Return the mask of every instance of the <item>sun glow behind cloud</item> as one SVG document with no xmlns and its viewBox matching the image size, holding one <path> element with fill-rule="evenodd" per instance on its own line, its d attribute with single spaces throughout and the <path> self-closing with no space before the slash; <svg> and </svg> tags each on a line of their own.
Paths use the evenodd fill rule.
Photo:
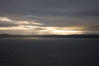
<svg viewBox="0 0 99 66">
<path fill-rule="evenodd" d="M 0 17 L 0 21 L 14 21 L 12 20 L 7 17 Z"/>
<path fill-rule="evenodd" d="M 83 31 L 80 31 L 85 28 L 83 27 L 72 26 L 70 27 L 71 26 L 67 27 L 61 27 L 51 26 L 47 26 L 35 20 L 14 20 L 7 17 L 0 17 L 0 24 L 2 25 L 6 25 L 1 27 L 0 28 L 0 33 L 16 34 L 29 35 L 62 35 L 77 34 L 83 34 Z"/>
<path fill-rule="evenodd" d="M 58 35 L 64 35 L 77 34 L 83 34 L 83 32 L 81 31 L 72 30 L 71 28 L 69 31 L 69 27 L 47 27 L 43 30 L 41 30 L 37 33 L 41 34 L 45 34 Z M 63 30 L 63 28 L 64 28 L 64 29 Z M 66 31 L 66 29 L 67 29 L 67 30 Z"/>
</svg>

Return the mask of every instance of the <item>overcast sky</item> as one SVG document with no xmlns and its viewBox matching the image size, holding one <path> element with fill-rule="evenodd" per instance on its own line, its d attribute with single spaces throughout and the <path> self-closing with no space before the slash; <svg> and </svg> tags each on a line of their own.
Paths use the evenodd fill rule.
<svg viewBox="0 0 99 66">
<path fill-rule="evenodd" d="M 79 31 L 88 31 L 84 33 L 98 33 L 99 31 L 99 0 L 0 0 L 0 33 L 7 33 L 16 34 L 20 34 L 20 30 L 18 29 L 13 28 L 13 27 L 17 27 L 24 31 L 27 31 L 24 33 L 29 34 L 37 34 L 42 33 L 41 31 L 47 30 L 44 33 L 44 34 L 49 33 L 50 29 L 49 31 L 50 28 L 57 30 L 61 30 L 59 29 L 60 27 L 62 31 L 64 27 L 67 31 L 67 29 Z M 71 28 L 69 27 L 73 27 L 76 29 Z M 59 28 L 56 28 L 57 27 Z M 22 28 L 24 29 L 21 29 Z"/>
</svg>

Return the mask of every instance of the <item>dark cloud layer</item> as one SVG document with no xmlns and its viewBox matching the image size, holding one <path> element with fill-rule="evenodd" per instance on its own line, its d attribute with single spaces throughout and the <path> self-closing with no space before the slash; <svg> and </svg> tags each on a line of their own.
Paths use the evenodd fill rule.
<svg viewBox="0 0 99 66">
<path fill-rule="evenodd" d="M 64 14 L 64 16 L 68 15 L 73 16 L 77 16 L 77 15 L 81 16 L 85 15 L 86 17 L 86 15 L 93 16 L 99 16 L 99 10 L 98 5 L 99 7 L 98 3 L 99 1 L 97 0 L 0 0 L 0 11 L 1 13 L 14 14 L 28 14 L 43 15 L 48 15 L 57 16 L 55 15 L 59 16 L 63 16 Z"/>
</svg>

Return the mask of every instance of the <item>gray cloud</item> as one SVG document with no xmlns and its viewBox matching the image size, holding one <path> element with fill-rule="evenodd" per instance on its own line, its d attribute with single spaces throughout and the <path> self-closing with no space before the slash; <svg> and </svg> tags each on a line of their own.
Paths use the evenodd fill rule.
<svg viewBox="0 0 99 66">
<path fill-rule="evenodd" d="M 48 15 L 54 16 L 58 15 L 56 16 L 61 16 L 65 15 L 64 16 L 68 15 L 71 16 L 75 16 L 80 15 L 80 16 L 84 15 L 87 16 L 85 15 L 94 16 L 99 16 L 99 10 L 98 6 L 99 6 L 98 2 L 99 2 L 98 0 L 0 0 L 0 11 L 1 13 L 14 14 L 29 14 L 36 15 L 40 15 L 45 16 L 43 15 L 47 16 L 45 15 L 49 16 Z"/>
<path fill-rule="evenodd" d="M 0 27 L 7 27 L 16 26 L 18 25 L 12 22 L 10 22 L 0 21 Z"/>
<path fill-rule="evenodd" d="M 96 32 L 94 31 L 99 31 L 99 25 L 91 25 L 93 26 L 89 26 L 87 29 L 86 27 L 87 31 L 91 31 Z"/>
</svg>

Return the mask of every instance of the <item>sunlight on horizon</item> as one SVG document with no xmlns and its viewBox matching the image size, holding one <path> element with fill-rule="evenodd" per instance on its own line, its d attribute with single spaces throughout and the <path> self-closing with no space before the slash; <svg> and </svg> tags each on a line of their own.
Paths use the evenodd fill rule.
<svg viewBox="0 0 99 66">
<path fill-rule="evenodd" d="M 1 34 L 2 33 L 13 34 L 17 35 L 15 34 L 22 35 L 64 35 L 79 34 L 83 34 L 83 31 L 81 31 L 85 29 L 85 26 L 66 26 L 68 27 L 64 26 L 65 27 L 59 26 L 48 26 L 38 21 L 34 20 L 15 20 L 8 17 L 0 17 L 0 22 L 1 20 L 0 24 L 2 24 L 6 27 L 0 27 Z M 8 26 L 5 25 L 8 24 Z"/>
<path fill-rule="evenodd" d="M 17 34 L 21 35 L 19 34 L 24 35 L 34 35 L 35 32 L 35 35 L 65 35 L 78 34 L 83 34 L 83 31 L 71 30 L 63 30 L 61 26 L 60 28 L 62 29 L 58 29 L 54 27 L 36 27 L 34 26 L 30 28 L 27 28 L 23 26 L 18 26 L 20 27 L 14 27 L 6 28 L 2 27 L 4 28 L 0 28 L 0 30 L 5 31 L 10 31 L 7 33 L 12 34 L 15 33 L 13 34 Z M 21 31 L 21 32 L 20 33 L 20 31 Z M 10 32 L 11 32 L 12 33 L 10 33 Z"/>
</svg>

